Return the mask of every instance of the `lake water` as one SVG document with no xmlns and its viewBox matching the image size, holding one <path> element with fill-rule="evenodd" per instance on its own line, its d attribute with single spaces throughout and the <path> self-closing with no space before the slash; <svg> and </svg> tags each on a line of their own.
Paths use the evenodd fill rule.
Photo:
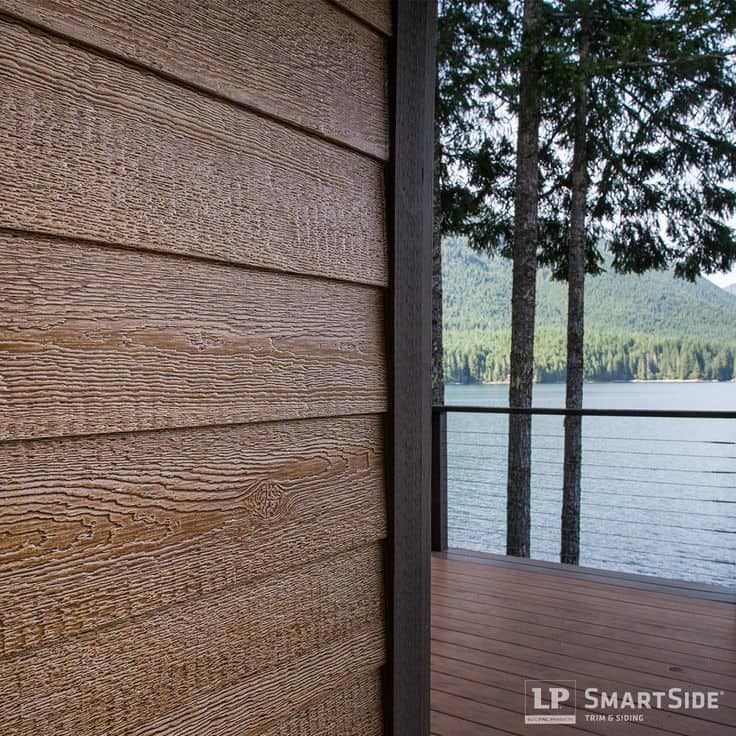
<svg viewBox="0 0 736 736">
<path fill-rule="evenodd" d="M 652 419 L 603 417 L 583 418 L 583 464 L 581 530 L 581 564 L 586 566 L 736 586 L 736 420 Z M 505 554 L 507 417 L 502 415 L 448 414 L 448 532 L 450 546 Z M 559 560 L 563 446 L 563 417 L 539 416 L 533 418 L 532 557 L 545 560 Z M 584 392 L 585 408 L 704 410 L 736 410 L 736 383 L 651 383 L 586 384 Z M 508 401 L 507 385 L 449 386 L 445 389 L 447 405 L 506 406 Z M 534 407 L 564 407 L 564 384 L 535 385 Z"/>
</svg>

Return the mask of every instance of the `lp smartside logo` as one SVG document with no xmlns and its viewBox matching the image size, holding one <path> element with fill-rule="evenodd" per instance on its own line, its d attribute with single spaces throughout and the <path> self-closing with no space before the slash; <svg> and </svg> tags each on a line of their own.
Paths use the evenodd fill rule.
<svg viewBox="0 0 736 736">
<path fill-rule="evenodd" d="M 525 680 L 525 724 L 576 724 L 576 684 L 574 680 L 552 681 Z"/>
<path fill-rule="evenodd" d="M 653 708 L 664 710 L 687 711 L 718 710 L 720 697 L 724 691 L 713 691 L 685 690 L 676 686 L 665 691 L 603 691 L 596 687 L 586 687 L 581 705 L 581 718 L 587 722 L 597 722 L 642 723 L 645 718 L 645 713 Z M 539 680 L 524 680 L 525 724 L 576 724 L 576 680 L 551 681 Z"/>
</svg>

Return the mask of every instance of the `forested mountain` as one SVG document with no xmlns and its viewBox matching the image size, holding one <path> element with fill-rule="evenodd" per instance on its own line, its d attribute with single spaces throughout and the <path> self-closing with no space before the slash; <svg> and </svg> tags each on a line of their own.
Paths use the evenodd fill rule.
<svg viewBox="0 0 736 736">
<path fill-rule="evenodd" d="M 641 276 L 624 276 L 607 273 L 586 281 L 586 376 L 587 380 L 690 379 L 730 380 L 734 375 L 734 356 L 736 352 L 736 296 L 702 279 L 693 284 L 676 279 L 668 272 L 650 272 Z M 508 375 L 511 278 L 510 261 L 477 253 L 459 240 L 448 240 L 443 247 L 445 358 L 447 381 L 504 381 Z M 565 368 L 566 284 L 551 281 L 549 272 L 540 271 L 537 284 L 537 337 L 535 355 L 537 381 L 564 381 Z"/>
<path fill-rule="evenodd" d="M 736 282 L 725 287 L 725 291 L 726 291 L 731 294 L 736 295 Z"/>
</svg>

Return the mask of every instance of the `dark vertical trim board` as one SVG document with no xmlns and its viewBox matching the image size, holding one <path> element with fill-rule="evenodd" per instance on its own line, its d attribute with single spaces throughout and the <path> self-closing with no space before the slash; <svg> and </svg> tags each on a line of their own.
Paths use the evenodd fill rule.
<svg viewBox="0 0 736 736">
<path fill-rule="evenodd" d="M 432 552 L 445 552 L 448 548 L 447 523 L 447 413 L 443 411 L 434 411 L 432 418 L 432 491 L 431 508 Z"/>
<path fill-rule="evenodd" d="M 436 17 L 435 3 L 431 0 L 396 0 L 394 7 L 395 28 L 392 61 L 392 172 L 389 195 L 391 259 L 391 288 L 387 313 L 391 380 L 388 437 L 388 509 L 390 533 L 387 564 L 388 656 L 385 699 L 387 733 L 391 736 L 428 736 L 429 730 L 430 657 L 431 354 L 432 184 Z"/>
</svg>

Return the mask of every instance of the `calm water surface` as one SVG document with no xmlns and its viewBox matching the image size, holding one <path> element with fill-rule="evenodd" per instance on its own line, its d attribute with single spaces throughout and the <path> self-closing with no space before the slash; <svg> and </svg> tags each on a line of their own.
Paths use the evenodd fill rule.
<svg viewBox="0 0 736 736">
<path fill-rule="evenodd" d="M 581 565 L 736 586 L 736 420 L 653 419 L 592 417 L 583 419 L 583 467 L 581 533 Z M 508 418 L 500 415 L 448 414 L 448 473 L 449 541 L 451 546 L 500 553 L 505 553 L 506 458 Z M 563 418 L 542 416 L 533 418 L 532 558 L 559 560 L 563 446 Z M 585 385 L 584 404 L 586 408 L 736 410 L 736 383 L 610 383 Z M 504 385 L 447 386 L 446 404 L 496 406 L 507 405 L 508 387 Z M 564 384 L 543 384 L 535 387 L 535 407 L 564 407 Z"/>
</svg>

